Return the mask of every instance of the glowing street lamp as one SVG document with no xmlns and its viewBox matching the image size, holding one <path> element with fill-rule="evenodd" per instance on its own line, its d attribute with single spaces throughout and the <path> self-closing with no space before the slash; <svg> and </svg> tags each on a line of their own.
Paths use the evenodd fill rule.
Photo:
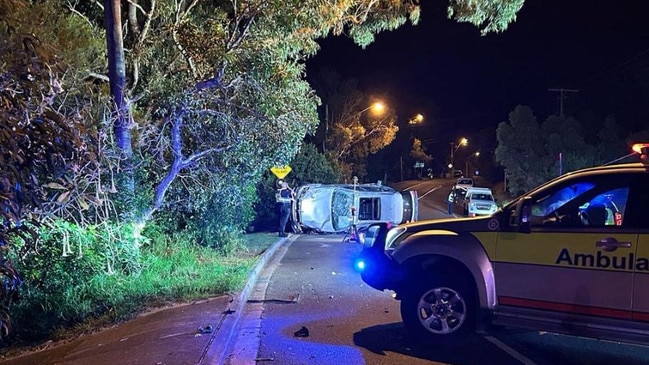
<svg viewBox="0 0 649 365">
<path fill-rule="evenodd" d="M 473 156 L 477 159 L 478 156 L 479 158 L 480 153 L 478 150 L 471 155 L 468 156 L 465 161 L 465 173 L 467 177 L 470 177 L 472 174 L 469 173 L 469 158 Z M 474 174 L 472 175 L 475 175 L 475 167 L 474 170 Z M 473 164 L 472 165 L 474 168 Z"/>
<path fill-rule="evenodd" d="M 384 111 L 386 107 L 385 106 L 382 102 L 374 102 L 374 103 L 354 115 L 355 116 L 359 115 L 366 111 L 372 109 L 373 114 L 382 114 Z"/>
<path fill-rule="evenodd" d="M 448 166 L 451 170 L 451 178 L 453 178 L 455 169 L 454 168 L 454 156 L 458 149 L 462 146 L 467 146 L 468 144 L 468 139 L 466 138 L 461 138 L 458 144 L 454 143 L 456 142 L 449 142 L 450 146 L 451 146 L 450 151 L 450 162 Z"/>
<path fill-rule="evenodd" d="M 353 118 L 371 109 L 372 109 L 373 114 L 379 115 L 383 113 L 386 107 L 382 102 L 375 102 L 370 105 L 364 109 L 352 115 L 349 119 Z M 323 151 L 325 152 L 327 151 L 326 147 L 326 143 L 328 135 L 329 126 L 328 105 L 326 105 L 325 114 L 325 137 L 323 143 Z"/>
<path fill-rule="evenodd" d="M 420 123 L 423 122 L 424 118 L 422 114 L 417 114 L 411 118 L 408 122 L 409 125 L 415 125 Z"/>
</svg>

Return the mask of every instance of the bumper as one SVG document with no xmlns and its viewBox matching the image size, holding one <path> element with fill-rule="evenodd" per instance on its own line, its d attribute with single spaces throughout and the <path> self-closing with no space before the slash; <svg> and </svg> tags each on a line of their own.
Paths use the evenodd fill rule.
<svg viewBox="0 0 649 365">
<path fill-rule="evenodd" d="M 363 248 L 359 256 L 356 267 L 360 272 L 362 280 L 367 284 L 373 288 L 382 291 L 388 289 L 395 290 L 403 277 L 400 266 L 386 254 L 384 250 L 385 236 L 387 232 L 387 228 L 385 224 L 371 225 L 367 231 Z"/>
</svg>

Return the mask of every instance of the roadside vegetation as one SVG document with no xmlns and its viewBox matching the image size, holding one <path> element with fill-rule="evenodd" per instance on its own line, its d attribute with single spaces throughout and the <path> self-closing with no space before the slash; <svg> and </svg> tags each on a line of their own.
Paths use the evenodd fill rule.
<svg viewBox="0 0 649 365">
<path fill-rule="evenodd" d="M 266 233 L 245 234 L 227 238 L 223 242 L 237 247 L 229 247 L 227 255 L 221 250 L 194 244 L 196 239 L 187 233 L 167 234 L 156 226 L 146 230 L 140 240 L 141 248 L 136 252 L 121 251 L 115 247 L 129 247 L 108 237 L 110 228 L 93 228 L 103 231 L 90 233 L 67 227 L 55 227 L 42 235 L 42 244 L 38 251 L 29 252 L 20 246 L 10 255 L 25 280 L 20 297 L 11 310 L 14 327 L 5 351 L 11 351 L 12 346 L 36 345 L 45 339 L 60 340 L 86 333 L 129 319 L 143 310 L 222 295 L 240 290 L 247 280 L 248 274 L 262 252 L 277 241 L 276 234 Z M 66 243 L 64 236 L 69 233 L 80 235 Z M 81 237 L 97 237 L 89 240 Z"/>
<path fill-rule="evenodd" d="M 382 179 L 395 155 L 424 161 L 430 159 L 419 140 L 405 151 L 390 150 L 398 131 L 394 109 L 379 116 L 360 112 L 381 96 L 363 94 L 354 82 L 326 72 L 307 81 L 304 61 L 317 53 L 319 38 L 346 35 L 362 48 L 372 43 L 376 34 L 419 21 L 419 2 L 362 0 L 331 2 L 291 1 L 111 1 L 0 0 L 0 214 L 3 220 L 0 230 L 0 336 L 3 345 L 47 339 L 71 328 L 82 329 L 120 321 L 149 306 L 218 295 L 238 289 L 245 280 L 257 253 L 277 238 L 273 234 L 255 233 L 274 226 L 274 179 L 268 168 L 289 165 L 294 169 L 287 178 L 293 185 L 303 182 L 345 182 L 357 175 L 361 181 Z M 623 148 L 624 134 L 611 119 L 592 129 L 567 118 L 550 118 L 539 126 L 530 110 L 520 107 L 488 137 L 493 140 L 492 161 L 507 169 L 509 191 L 521 189 L 556 172 L 558 166 L 552 158 L 567 145 L 573 149 L 564 153 L 564 171 L 606 160 Z M 519 11 L 524 0 L 449 1 L 448 17 L 476 25 L 483 33 L 504 31 Z"/>
</svg>

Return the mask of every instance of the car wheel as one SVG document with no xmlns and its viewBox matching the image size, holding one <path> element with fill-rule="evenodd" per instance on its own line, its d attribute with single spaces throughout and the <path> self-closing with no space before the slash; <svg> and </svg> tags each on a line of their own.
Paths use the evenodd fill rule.
<svg viewBox="0 0 649 365">
<path fill-rule="evenodd" d="M 466 337 L 475 331 L 475 307 L 470 290 L 463 285 L 456 284 L 452 282 L 440 282 L 438 283 L 422 284 L 406 291 L 401 300 L 401 316 L 407 331 L 417 340 L 426 342 L 430 341 L 439 342 L 453 342 Z"/>
</svg>

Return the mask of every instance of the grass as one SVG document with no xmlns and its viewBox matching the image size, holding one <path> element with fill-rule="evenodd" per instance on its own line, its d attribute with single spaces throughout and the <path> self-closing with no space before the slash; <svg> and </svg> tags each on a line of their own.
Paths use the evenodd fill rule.
<svg viewBox="0 0 649 365">
<path fill-rule="evenodd" d="M 262 253 L 279 240 L 276 233 L 244 233 L 242 247 L 234 253 L 226 256 L 213 249 L 171 239 L 154 243 L 141 252 L 142 270 L 136 274 L 97 274 L 81 285 L 69 286 L 55 298 L 48 297 L 49 301 L 63 303 L 47 311 L 40 310 L 44 293 L 26 294 L 13 313 L 15 328 L 20 336 L 1 352 L 6 356 L 47 340 L 65 340 L 127 320 L 145 311 L 185 302 L 200 300 L 238 291 L 245 285 L 251 271 Z"/>
</svg>

